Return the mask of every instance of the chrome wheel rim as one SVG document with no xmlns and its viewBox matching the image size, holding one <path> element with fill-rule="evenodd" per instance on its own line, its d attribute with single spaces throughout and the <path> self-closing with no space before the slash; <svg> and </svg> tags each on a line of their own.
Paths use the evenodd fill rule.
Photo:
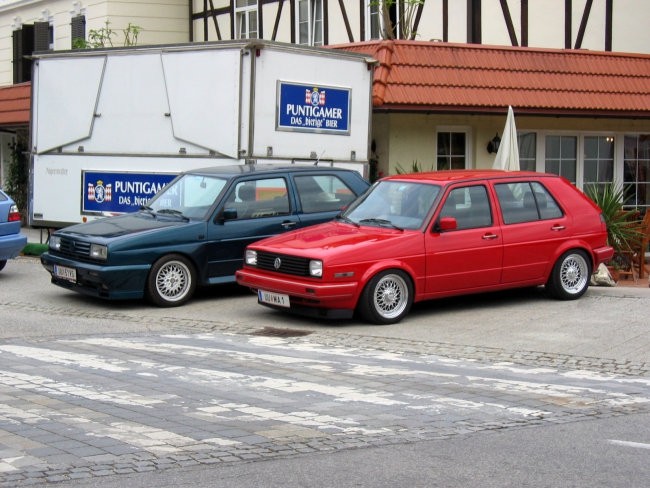
<svg viewBox="0 0 650 488">
<path fill-rule="evenodd" d="M 156 275 L 156 288 L 160 296 L 170 302 L 175 302 L 183 299 L 189 293 L 191 282 L 191 276 L 189 268 L 183 263 L 179 261 L 171 261 L 162 266 Z"/>
<path fill-rule="evenodd" d="M 560 270 L 560 279 L 562 287 L 568 294 L 576 294 L 581 292 L 587 284 L 588 276 L 588 265 L 584 257 L 578 254 L 571 254 L 563 260 Z"/>
<path fill-rule="evenodd" d="M 386 319 L 392 319 L 401 315 L 406 308 L 408 301 L 408 287 L 404 279 L 397 275 L 393 274 L 389 274 L 380 279 L 375 288 L 373 298 L 374 308 L 380 316 Z"/>
</svg>

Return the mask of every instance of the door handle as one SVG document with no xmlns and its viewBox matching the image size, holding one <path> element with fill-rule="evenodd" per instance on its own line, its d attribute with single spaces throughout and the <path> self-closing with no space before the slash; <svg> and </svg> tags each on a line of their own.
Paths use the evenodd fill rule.
<svg viewBox="0 0 650 488">
<path fill-rule="evenodd" d="M 494 234 L 484 234 L 482 237 L 482 239 L 486 240 L 490 240 L 497 239 L 498 237 L 498 235 Z"/>
<path fill-rule="evenodd" d="M 296 226 L 296 222 L 294 221 L 285 221 L 281 223 L 281 226 L 285 229 L 289 229 Z"/>
<path fill-rule="evenodd" d="M 553 231 L 560 231 L 565 230 L 566 227 L 560 224 L 556 224 L 551 227 L 552 232 Z"/>
</svg>

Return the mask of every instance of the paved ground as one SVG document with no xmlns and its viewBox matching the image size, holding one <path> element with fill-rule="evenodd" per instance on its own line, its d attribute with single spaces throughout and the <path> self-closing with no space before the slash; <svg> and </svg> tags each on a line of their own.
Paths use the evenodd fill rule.
<svg viewBox="0 0 650 488">
<path fill-rule="evenodd" d="M 351 321 L 340 324 L 305 320 L 256 306 L 252 296 L 235 287 L 210 290 L 180 309 L 156 309 L 139 302 L 117 303 L 93 300 L 50 285 L 36 258 L 20 258 L 6 267 L 0 279 L 0 485 L 21 486 L 51 482 L 67 483 L 193 466 L 226 465 L 372 447 L 460 438 L 478 432 L 508 431 L 623 417 L 637 426 L 638 436 L 624 440 L 647 446 L 647 422 L 650 405 L 650 288 L 593 288 L 578 302 L 549 301 L 537 290 L 438 301 L 418 305 L 402 324 L 380 328 Z"/>
<path fill-rule="evenodd" d="M 530 367 L 445 357 L 428 353 L 396 352 L 361 346 L 353 336 L 335 338 L 338 345 L 326 344 L 311 335 L 291 338 L 233 333 L 98 336 L 39 341 L 11 340 L 0 345 L 0 485 L 7 486 L 81 479 L 207 464 L 262 460 L 304 454 L 451 438 L 487 430 L 514 429 L 650 412 L 650 379 L 639 374 L 615 375 L 570 367 Z M 385 342 L 400 350 L 400 343 Z"/>
</svg>

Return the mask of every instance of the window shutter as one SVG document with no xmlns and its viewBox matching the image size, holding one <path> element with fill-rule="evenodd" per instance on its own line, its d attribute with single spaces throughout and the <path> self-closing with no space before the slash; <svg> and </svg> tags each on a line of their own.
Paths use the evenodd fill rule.
<svg viewBox="0 0 650 488">
<path fill-rule="evenodd" d="M 74 48 L 75 41 L 76 39 L 85 40 L 86 36 L 86 30 L 85 28 L 86 24 L 86 20 L 84 15 L 79 15 L 71 18 L 71 38 L 72 48 Z"/>
<path fill-rule="evenodd" d="M 49 22 L 34 22 L 34 51 L 45 51 L 50 50 L 50 26 Z"/>
<path fill-rule="evenodd" d="M 13 83 L 20 83 L 31 80 L 31 60 L 26 58 L 26 56 L 31 56 L 34 46 L 34 25 L 23 25 L 22 28 L 13 32 Z"/>
</svg>

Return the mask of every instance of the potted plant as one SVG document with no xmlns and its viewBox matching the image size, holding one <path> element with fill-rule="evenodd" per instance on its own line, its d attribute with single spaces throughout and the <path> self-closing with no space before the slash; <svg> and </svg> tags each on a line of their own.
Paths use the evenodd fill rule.
<svg viewBox="0 0 650 488">
<path fill-rule="evenodd" d="M 633 246 L 641 237 L 641 227 L 642 223 L 638 218 L 638 212 L 634 210 L 627 210 L 623 208 L 624 189 L 613 181 L 600 185 L 588 185 L 585 189 L 585 194 L 595 202 L 600 208 L 607 227 L 608 244 L 614 248 L 614 255 L 609 266 L 611 274 L 616 275 L 622 269 L 628 269 L 632 266 L 631 257 Z"/>
</svg>

